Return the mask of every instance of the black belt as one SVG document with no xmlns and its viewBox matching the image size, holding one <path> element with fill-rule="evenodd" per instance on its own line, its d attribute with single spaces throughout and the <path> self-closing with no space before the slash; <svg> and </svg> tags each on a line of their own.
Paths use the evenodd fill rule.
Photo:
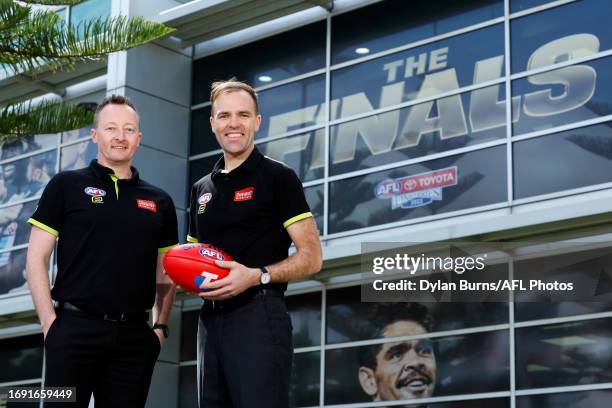
<svg viewBox="0 0 612 408">
<path fill-rule="evenodd" d="M 85 311 L 82 309 L 69 302 L 59 302 L 56 309 L 69 314 L 87 317 L 92 317 L 112 322 L 120 322 L 149 321 L 149 312 L 125 313 L 108 313 L 108 314 Z"/>
<path fill-rule="evenodd" d="M 284 290 L 273 288 L 265 288 L 257 287 L 253 289 L 252 288 L 234 297 L 223 300 L 204 300 L 204 308 L 215 310 L 225 310 L 234 309 L 248 303 L 254 299 L 260 297 L 266 297 L 271 296 L 284 298 Z"/>
</svg>

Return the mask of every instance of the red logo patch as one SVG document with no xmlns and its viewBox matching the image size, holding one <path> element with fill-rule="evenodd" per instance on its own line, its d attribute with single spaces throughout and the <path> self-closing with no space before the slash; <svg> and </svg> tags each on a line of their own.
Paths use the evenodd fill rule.
<svg viewBox="0 0 612 408">
<path fill-rule="evenodd" d="M 234 200 L 232 201 L 237 202 L 251 200 L 253 197 L 255 188 L 253 187 L 249 187 L 244 189 L 236 191 L 235 190 Z"/>
<path fill-rule="evenodd" d="M 155 212 L 157 211 L 156 204 L 154 201 L 137 199 L 137 206 L 140 208 Z"/>
</svg>

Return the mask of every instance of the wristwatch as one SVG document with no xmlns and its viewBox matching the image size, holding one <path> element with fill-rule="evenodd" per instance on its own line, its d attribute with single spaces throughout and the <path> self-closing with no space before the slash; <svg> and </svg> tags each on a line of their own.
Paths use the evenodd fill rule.
<svg viewBox="0 0 612 408">
<path fill-rule="evenodd" d="M 265 266 L 260 267 L 260 269 L 262 272 L 261 276 L 260 277 L 260 282 L 262 285 L 266 285 L 270 282 L 271 278 L 271 276 L 268 270 Z"/>
<path fill-rule="evenodd" d="M 160 324 L 156 323 L 152 326 L 152 330 L 159 329 L 161 330 L 165 338 L 168 338 L 169 336 L 169 330 L 167 325 L 165 324 Z"/>
</svg>

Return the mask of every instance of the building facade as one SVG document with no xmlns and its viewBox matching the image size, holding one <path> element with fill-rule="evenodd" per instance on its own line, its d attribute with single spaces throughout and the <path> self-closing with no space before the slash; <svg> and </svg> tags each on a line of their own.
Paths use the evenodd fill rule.
<svg viewBox="0 0 612 408">
<path fill-rule="evenodd" d="M 110 56 L 107 61 L 66 74 L 27 83 L 9 78 L 0 79 L 0 98 L 45 94 L 50 84 L 69 101 L 95 103 L 108 93 L 126 94 L 139 106 L 144 138 L 135 162 L 143 178 L 167 190 L 175 200 L 181 237 L 185 237 L 189 186 L 212 169 L 221 152 L 209 127 L 211 82 L 235 76 L 257 87 L 263 120 L 254 142 L 264 154 L 289 164 L 302 180 L 324 244 L 324 269 L 315 279 L 289 285 L 288 302 L 293 321 L 295 356 L 291 386 L 292 406 L 388 406 L 365 382 L 364 356 L 375 346 L 391 344 L 375 325 L 385 302 L 365 302 L 361 299 L 363 243 L 375 242 L 430 242 L 456 240 L 483 242 L 543 242 L 551 252 L 500 263 L 504 274 L 514 276 L 543 260 L 560 262 L 543 270 L 589 276 L 595 271 L 605 277 L 612 267 L 608 249 L 612 230 L 612 31 L 608 19 L 610 4 L 606 0 L 548 0 L 384 1 L 344 0 L 314 2 L 160 1 L 153 6 L 143 0 L 92 0 L 59 12 L 72 22 L 92 15 L 117 14 L 144 15 L 177 28 L 174 38 Z M 417 307 L 428 316 L 427 333 L 401 333 L 425 362 L 414 378 L 395 377 L 396 388 L 411 391 L 390 396 L 396 406 L 415 405 L 408 395 L 420 397 L 417 405 L 440 408 L 514 407 L 525 408 L 604 408 L 612 404 L 612 287 L 589 300 L 569 299 L 493 302 L 424 302 Z M 36 135 L 2 145 L 0 156 L 0 359 L 0 386 L 40 384 L 42 376 L 43 344 L 23 275 L 29 228 L 26 224 L 48 179 L 59 171 L 85 166 L 97 153 L 86 128 L 57 135 Z M 173 312 L 172 335 L 159 358 L 148 402 L 149 407 L 196 407 L 196 330 L 200 299 L 180 293 Z M 565 256 L 579 261 L 558 261 Z"/>
</svg>

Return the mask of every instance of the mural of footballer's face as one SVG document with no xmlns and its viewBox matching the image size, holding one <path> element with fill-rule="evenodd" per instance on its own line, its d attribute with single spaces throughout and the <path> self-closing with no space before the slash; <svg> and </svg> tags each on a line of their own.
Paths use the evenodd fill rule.
<svg viewBox="0 0 612 408">
<path fill-rule="evenodd" d="M 426 339 L 419 339 L 415 340 L 384 343 L 376 356 L 376 368 L 361 367 L 359 373 L 359 379 L 362 387 L 366 393 L 372 397 L 374 401 L 386 401 L 419 398 L 427 398 L 432 396 L 434 391 L 437 371 L 435 357 L 431 341 Z M 418 323 L 413 321 L 397 321 L 385 327 L 383 333 L 384 337 L 408 336 L 426 333 L 426 329 Z"/>
</svg>

